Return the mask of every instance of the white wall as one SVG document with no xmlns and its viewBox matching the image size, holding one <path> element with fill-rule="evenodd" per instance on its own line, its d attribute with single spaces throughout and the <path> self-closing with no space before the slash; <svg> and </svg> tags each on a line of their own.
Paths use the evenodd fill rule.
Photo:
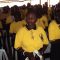
<svg viewBox="0 0 60 60">
<path fill-rule="evenodd" d="M 24 1 L 24 2 L 11 2 L 11 3 L 0 3 L 0 7 L 2 7 L 7 5 L 10 6 L 10 7 L 14 5 L 18 5 L 18 6 L 24 5 L 24 4 L 27 5 L 28 2 L 30 2 L 30 1 Z M 50 5 L 54 5 L 57 4 L 59 2 L 59 0 L 50 0 Z M 31 3 L 32 5 L 39 4 L 40 3 L 40 0 L 31 0 Z M 47 0 L 41 0 L 41 4 L 43 4 L 48 1 Z M 2 1 L 2 0 L 1 0 Z M 49 0 L 48 0 L 49 1 Z"/>
<path fill-rule="evenodd" d="M 25 1 L 23 2 L 16 2 L 4 3 L 0 3 L 0 7 L 7 6 L 8 5 L 10 7 L 15 6 L 13 5 L 21 6 L 25 4 L 26 6 L 28 2 L 31 2 L 29 1 Z"/>
<path fill-rule="evenodd" d="M 42 5 L 46 2 L 48 1 L 46 0 L 41 0 L 41 5 Z"/>
<path fill-rule="evenodd" d="M 39 4 L 40 2 L 40 0 L 31 0 L 31 5 Z"/>
<path fill-rule="evenodd" d="M 50 0 L 50 5 L 54 5 L 58 3 L 60 1 L 58 0 Z"/>
</svg>

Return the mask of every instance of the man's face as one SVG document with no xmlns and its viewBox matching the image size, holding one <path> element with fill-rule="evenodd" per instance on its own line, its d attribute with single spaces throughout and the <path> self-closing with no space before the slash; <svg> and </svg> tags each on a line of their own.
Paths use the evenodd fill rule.
<svg viewBox="0 0 60 60">
<path fill-rule="evenodd" d="M 36 22 L 36 18 L 35 14 L 31 13 L 29 15 L 28 13 L 26 20 L 27 24 L 32 25 L 34 25 Z"/>
</svg>

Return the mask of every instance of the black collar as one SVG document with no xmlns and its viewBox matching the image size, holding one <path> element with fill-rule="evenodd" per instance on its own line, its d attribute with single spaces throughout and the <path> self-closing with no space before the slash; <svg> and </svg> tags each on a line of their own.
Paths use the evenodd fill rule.
<svg viewBox="0 0 60 60">
<path fill-rule="evenodd" d="M 26 24 L 26 28 L 29 30 L 33 29 L 36 30 L 36 25 L 34 25 L 34 28 L 30 28 L 30 26 Z"/>
</svg>

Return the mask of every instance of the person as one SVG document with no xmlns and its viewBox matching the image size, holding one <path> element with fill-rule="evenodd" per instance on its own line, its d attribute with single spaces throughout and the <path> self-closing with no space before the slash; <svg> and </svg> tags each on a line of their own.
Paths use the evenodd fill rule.
<svg viewBox="0 0 60 60">
<path fill-rule="evenodd" d="M 36 60 L 33 54 L 34 51 L 36 50 L 40 52 L 42 54 L 44 50 L 48 44 L 48 42 L 49 44 L 48 39 L 45 32 L 42 27 L 37 27 L 35 23 L 36 23 L 37 20 L 36 15 L 34 11 L 34 10 L 30 11 L 29 11 L 26 16 L 26 22 L 27 22 L 26 26 L 22 28 L 17 32 L 15 40 L 14 48 L 19 51 L 23 52 L 25 56 L 29 58 L 29 60 Z M 25 60 L 21 58 L 19 58 L 22 60 Z M 22 54 L 21 56 L 23 56 Z"/>
<path fill-rule="evenodd" d="M 49 35 L 48 33 L 49 36 L 49 39 L 51 43 L 51 55 L 50 59 L 53 60 L 60 60 L 60 17 L 56 16 L 54 21 L 53 19 L 49 25 L 48 31 Z"/>
<path fill-rule="evenodd" d="M 47 32 L 48 28 L 47 30 L 48 26 L 48 20 L 49 22 L 48 17 L 47 9 L 48 11 L 47 7 L 47 3 L 46 2 L 42 9 L 43 10 L 39 12 L 42 12 L 41 16 L 39 17 L 36 23 L 37 26 L 41 26 L 46 32 L 47 34 L 48 30 Z"/>
<path fill-rule="evenodd" d="M 41 26 L 45 31 L 48 26 L 48 21 L 47 14 L 46 14 L 44 15 L 40 18 L 38 20 L 36 24 L 38 25 L 36 26 Z"/>
</svg>

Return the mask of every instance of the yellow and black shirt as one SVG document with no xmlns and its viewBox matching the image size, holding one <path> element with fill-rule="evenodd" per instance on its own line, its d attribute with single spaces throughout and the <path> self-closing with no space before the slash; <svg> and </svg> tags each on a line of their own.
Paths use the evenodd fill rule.
<svg viewBox="0 0 60 60">
<path fill-rule="evenodd" d="M 47 45 L 48 44 L 48 40 L 45 32 L 42 27 L 37 27 L 35 31 L 34 29 L 29 30 L 25 27 L 22 28 L 17 32 L 15 40 L 14 48 L 17 49 L 21 48 L 26 52 L 33 52 L 34 50 L 38 50 L 42 48 L 44 46 L 42 45 Z"/>
</svg>

